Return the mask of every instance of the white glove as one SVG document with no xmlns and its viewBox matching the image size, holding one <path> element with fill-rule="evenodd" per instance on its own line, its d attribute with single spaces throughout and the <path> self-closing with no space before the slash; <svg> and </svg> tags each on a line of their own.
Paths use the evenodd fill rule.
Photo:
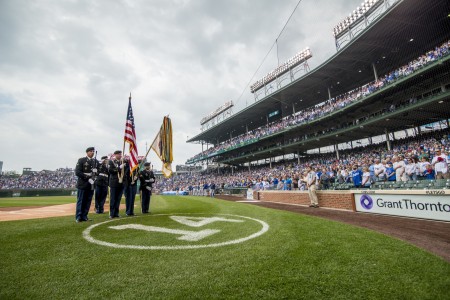
<svg viewBox="0 0 450 300">
<path fill-rule="evenodd" d="M 146 188 L 149 192 L 150 190 L 151 192 L 152 188 L 148 186 Z"/>
<path fill-rule="evenodd" d="M 94 180 L 91 178 L 87 181 L 91 184 L 94 184 Z"/>
<path fill-rule="evenodd" d="M 156 179 L 152 178 L 151 177 L 150 182 L 154 183 L 152 182 L 155 182 L 155 180 Z"/>
<path fill-rule="evenodd" d="M 125 163 L 124 163 L 119 166 L 122 170 L 125 166 Z"/>
<path fill-rule="evenodd" d="M 97 173 L 97 169 L 95 168 L 93 169 L 92 170 L 93 173 Z"/>
</svg>

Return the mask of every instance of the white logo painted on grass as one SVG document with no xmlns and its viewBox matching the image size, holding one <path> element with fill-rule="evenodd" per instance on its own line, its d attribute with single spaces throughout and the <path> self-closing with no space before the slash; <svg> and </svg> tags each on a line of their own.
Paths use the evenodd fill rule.
<svg viewBox="0 0 450 300">
<path fill-rule="evenodd" d="M 149 226 L 137 224 L 130 224 L 126 225 L 112 226 L 108 228 L 117 230 L 132 229 L 154 232 L 168 233 L 182 236 L 177 239 L 187 241 L 198 241 L 216 233 L 220 232 L 220 230 L 211 230 L 209 229 L 198 231 L 177 230 L 161 227 Z"/>
<path fill-rule="evenodd" d="M 191 227 L 200 227 L 217 222 L 239 223 L 243 223 L 247 220 L 253 221 L 259 223 L 262 227 L 259 231 L 242 238 L 217 243 L 186 245 L 159 245 L 155 246 L 139 245 L 127 245 L 108 242 L 97 239 L 91 236 L 91 231 L 97 227 L 112 222 L 118 221 L 120 219 L 111 220 L 89 226 L 83 233 L 83 237 L 88 241 L 95 244 L 116 248 L 136 249 L 145 250 L 166 250 L 189 249 L 193 249 L 217 247 L 241 243 L 260 236 L 269 230 L 269 226 L 266 222 L 256 219 L 248 217 L 235 215 L 230 215 L 221 214 L 220 217 L 216 216 L 210 217 L 177 216 L 173 215 L 153 215 L 148 217 L 154 217 L 167 216 L 171 219 L 181 224 Z M 125 225 L 109 226 L 110 229 L 117 230 L 140 230 L 150 232 L 156 232 L 176 235 L 180 235 L 177 240 L 192 242 L 197 242 L 210 236 L 219 234 L 221 230 L 217 229 L 206 229 L 198 231 L 190 230 L 185 230 L 137 224 L 123 224 Z"/>
<path fill-rule="evenodd" d="M 217 217 L 198 217 L 176 216 L 170 216 L 171 219 L 185 225 L 193 227 L 201 227 L 205 225 L 220 221 L 223 222 L 229 222 L 242 223 L 243 221 L 244 220 L 229 219 Z"/>
</svg>

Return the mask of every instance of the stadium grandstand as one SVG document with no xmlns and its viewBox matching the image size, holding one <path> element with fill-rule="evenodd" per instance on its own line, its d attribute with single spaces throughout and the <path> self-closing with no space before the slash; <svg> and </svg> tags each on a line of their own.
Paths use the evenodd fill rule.
<svg viewBox="0 0 450 300">
<path fill-rule="evenodd" d="M 393 1 L 364 1 L 362 8 L 358 8 L 349 19 L 332 30 L 335 40 L 339 45 L 337 53 L 316 68 L 285 85 L 272 91 L 244 109 L 191 138 L 186 142 L 206 144 L 207 149 L 188 160 L 186 164 L 204 164 L 217 166 L 252 167 L 260 165 L 271 165 L 277 161 L 292 159 L 298 164 L 316 154 L 332 153 L 338 161 L 343 151 L 351 150 L 358 146 L 383 145 L 390 153 L 396 140 L 410 137 L 419 138 L 426 131 L 429 124 L 438 124 L 438 129 L 449 128 L 450 106 L 450 21 L 448 3 L 444 1 L 417 1 L 413 0 Z M 262 84 L 260 80 L 256 86 L 252 84 L 251 93 Z"/>
<path fill-rule="evenodd" d="M 22 175 L 4 175 L 0 176 L 0 189 L 6 190 L 29 189 L 71 189 L 75 188 L 76 183 L 76 179 L 73 168 L 61 168 L 54 171 L 49 170 L 33 171 L 29 168 L 24 168 Z"/>
</svg>

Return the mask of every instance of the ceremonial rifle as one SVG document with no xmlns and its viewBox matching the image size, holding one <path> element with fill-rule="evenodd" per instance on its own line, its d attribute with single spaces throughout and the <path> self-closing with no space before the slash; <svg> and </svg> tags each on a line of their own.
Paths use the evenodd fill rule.
<svg viewBox="0 0 450 300">
<path fill-rule="evenodd" d="M 95 184 L 96 179 L 97 181 L 97 172 L 98 174 L 97 166 L 98 168 L 97 162 L 97 158 L 96 160 L 97 155 L 97 151 L 95 151 L 94 162 L 94 164 L 92 172 L 92 177 L 93 183 L 91 185 L 91 190 L 94 190 Z"/>
</svg>

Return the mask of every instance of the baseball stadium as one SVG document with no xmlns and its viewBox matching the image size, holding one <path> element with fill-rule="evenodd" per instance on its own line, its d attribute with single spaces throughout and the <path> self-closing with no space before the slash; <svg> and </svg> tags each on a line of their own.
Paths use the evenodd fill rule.
<svg viewBox="0 0 450 300">
<path fill-rule="evenodd" d="M 244 109 L 236 110 L 235 101 L 228 101 L 206 116 L 197 116 L 201 128 L 185 141 L 173 141 L 197 145 L 202 150 L 172 171 L 172 130 L 170 118 L 166 117 L 151 147 L 163 164 L 162 170 L 154 170 L 145 157 L 132 154 L 135 143 L 134 121 L 130 94 L 124 142 L 130 145 L 129 156 L 119 150 L 96 161 L 93 146 L 86 149 L 87 157 L 80 158 L 75 169 L 65 168 L 35 172 L 25 168 L 22 175 L 4 174 L 0 175 L 0 299 L 361 299 L 450 299 L 450 70 L 450 4 L 442 0 L 366 0 L 331 29 L 329 38 L 336 48 L 335 53 L 315 67 L 309 67 L 316 50 L 306 45 L 285 62 L 280 62 L 264 76 L 252 78 L 245 91 L 251 99 Z"/>
</svg>

